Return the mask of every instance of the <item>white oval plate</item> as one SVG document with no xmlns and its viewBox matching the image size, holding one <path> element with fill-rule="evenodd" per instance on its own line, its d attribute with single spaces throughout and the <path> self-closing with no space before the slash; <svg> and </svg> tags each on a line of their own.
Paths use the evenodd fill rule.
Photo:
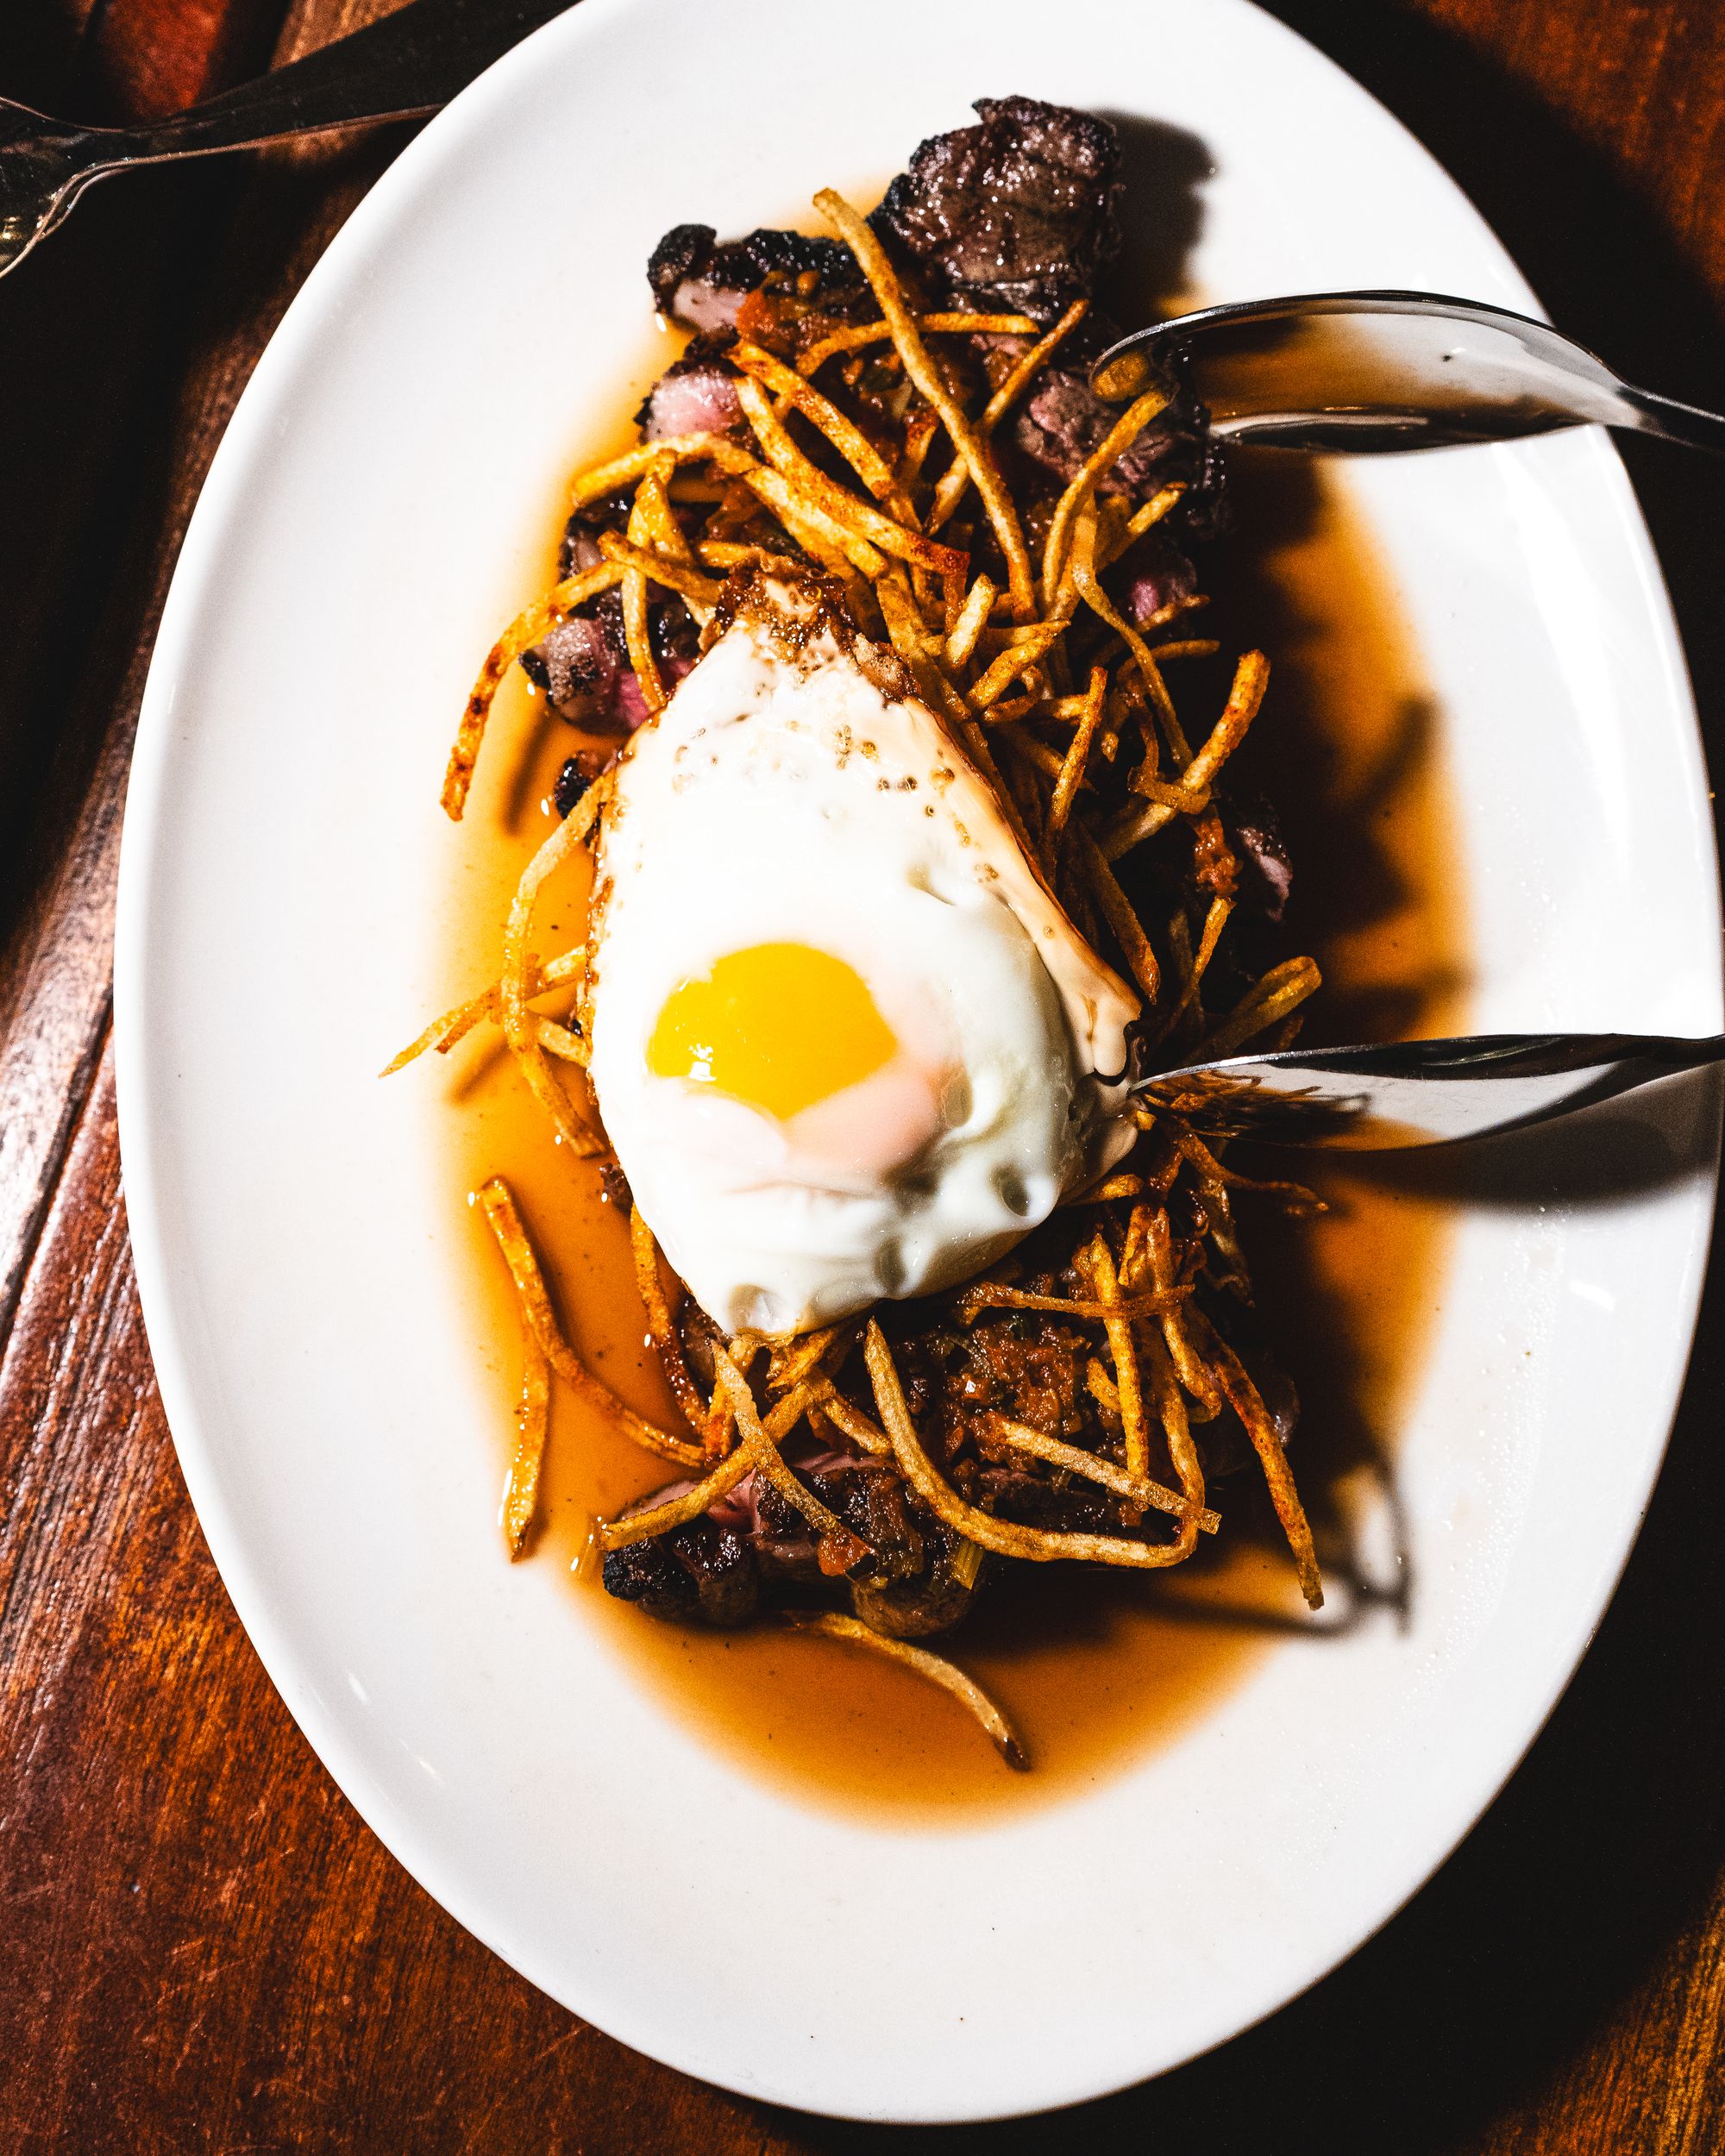
<svg viewBox="0 0 1725 2156">
<path fill-rule="evenodd" d="M 588 0 L 497 66 L 410 147 L 340 235 L 276 335 L 227 435 L 187 538 L 152 672 L 127 814 L 116 987 L 126 1181 L 143 1305 L 186 1481 L 235 1604 L 292 1714 L 369 1825 L 455 1915 L 535 1982 L 624 2041 L 708 2080 L 794 2105 L 886 2120 L 967 2119 L 1070 2102 L 1164 2070 L 1265 2015 L 1347 1954 L 1432 1871 L 1497 1789 L 1569 1677 L 1625 1560 L 1657 1467 L 1690 1342 L 1711 1208 L 1712 1102 L 1685 1092 L 1661 1108 L 1674 1166 L 1656 1188 L 1590 1207 L 1481 1207 L 1458 1235 L 1438 1338 L 1397 1454 L 1417 1575 L 1411 1626 L 1371 1620 L 1320 1645 L 1294 1639 L 1172 1745 L 1068 1804 L 955 1834 L 875 1831 L 771 1794 L 706 1752 L 593 1640 L 554 1568 L 506 1568 L 480 1520 L 494 1503 L 494 1394 L 468 1333 L 464 1279 L 419 1112 L 371 1074 L 423 1019 L 459 841 L 431 807 L 448 726 L 494 628 L 532 584 L 549 491 L 641 343 L 649 244 L 688 216 L 739 231 L 833 182 L 866 187 L 981 95 L 1011 90 L 1164 120 L 1201 138 L 1214 158 L 1195 275 L 1209 298 L 1342 285 L 1424 285 L 1526 308 L 1528 291 L 1465 200 L 1395 121 L 1300 40 L 1239 0 L 1063 0 L 1054 34 L 1045 0 L 817 9 L 800 0 Z M 1716 874 L 1694 718 L 1665 592 L 1622 470 L 1603 438 L 1581 436 L 1358 468 L 1348 484 L 1377 528 L 1440 697 L 1477 930 L 1476 1023 L 1711 1031 L 1720 1025 Z M 1177 1866 L 1095 1858 L 1134 1849 L 1182 1852 Z M 770 1849 L 772 1892 L 743 1884 Z"/>
</svg>

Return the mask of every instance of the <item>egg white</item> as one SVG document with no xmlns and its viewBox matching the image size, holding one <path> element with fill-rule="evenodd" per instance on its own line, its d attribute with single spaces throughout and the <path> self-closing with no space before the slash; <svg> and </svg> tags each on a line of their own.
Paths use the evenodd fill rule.
<svg viewBox="0 0 1725 2156">
<path fill-rule="evenodd" d="M 1134 997 L 1077 936 L 1019 848 L 985 785 L 933 716 L 864 645 L 848 654 L 827 634 L 793 652 L 770 623 L 743 616 L 717 641 L 622 759 L 599 843 L 585 1007 L 598 1106 L 638 1208 L 699 1304 L 721 1326 L 785 1335 L 832 1321 L 875 1302 L 951 1285 L 989 1263 L 1125 1150 L 1132 1133 L 1119 1118 Z M 862 977 L 902 1045 L 904 1073 L 940 1073 L 942 1128 L 906 1162 L 840 1158 L 709 1084 L 654 1075 L 645 1051 L 668 996 L 724 956 L 761 943 L 806 943 L 844 960 Z M 869 1111 L 865 1081 L 854 1103 L 835 1097 L 836 1120 Z"/>
</svg>

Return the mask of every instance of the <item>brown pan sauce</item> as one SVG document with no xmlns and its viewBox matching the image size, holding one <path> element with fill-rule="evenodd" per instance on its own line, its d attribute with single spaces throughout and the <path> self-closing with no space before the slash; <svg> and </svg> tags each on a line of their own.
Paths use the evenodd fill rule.
<svg viewBox="0 0 1725 2156">
<path fill-rule="evenodd" d="M 743 1770 L 802 1798 L 894 1824 L 953 1824 L 1081 1791 L 1214 1709 L 1304 1614 L 1271 1512 L 1251 1475 L 1214 1492 L 1224 1530 L 1189 1565 L 1154 1576 L 1065 1566 L 1013 1568 L 950 1641 L 937 1641 L 998 1698 L 1026 1740 L 1033 1771 L 1013 1773 L 958 1705 L 916 1678 L 856 1649 L 772 1628 L 731 1635 L 664 1626 L 603 1594 L 589 1522 L 678 1472 L 628 1444 L 559 1389 L 554 1400 L 543 1526 L 526 1562 L 572 1568 L 574 1606 L 674 1714 Z M 1295 865 L 1285 950 L 1314 952 L 1327 976 L 1308 1037 L 1376 1038 L 1452 1029 L 1459 1011 L 1465 935 L 1446 787 L 1421 679 L 1368 541 L 1320 468 L 1271 452 L 1238 460 L 1234 529 L 1201 562 L 1225 660 L 1256 642 L 1275 666 L 1269 699 L 1239 766 L 1276 803 Z M 1431 1201 L 1371 1187 L 1308 1155 L 1259 1171 L 1303 1175 L 1332 1199 L 1327 1217 L 1291 1224 L 1248 1199 L 1242 1219 L 1265 1324 L 1305 1403 L 1293 1463 L 1327 1562 L 1346 1565 L 1331 1497 L 1348 1476 L 1383 1470 L 1443 1290 L 1444 1217 Z M 473 1338 L 492 1370 L 494 1445 L 500 1486 L 512 1433 L 519 1341 L 508 1279 L 467 1193 L 492 1173 L 509 1180 L 542 1250 L 568 1332 L 590 1365 L 635 1407 L 680 1427 L 643 1332 L 626 1233 L 592 1165 L 568 1158 L 514 1073 L 494 1031 L 394 1083 L 441 1082 L 447 1113 L 441 1169 L 471 1258 Z M 495 975 L 504 917 L 521 867 L 547 828 L 551 782 L 576 737 L 532 698 L 518 671 L 500 695 L 465 824 L 448 943 L 449 1003 Z M 1221 661 L 1189 661 L 1171 683 L 1195 735 L 1226 691 Z M 583 894 L 569 890 L 543 905 L 533 943 L 547 956 L 581 940 Z"/>
</svg>

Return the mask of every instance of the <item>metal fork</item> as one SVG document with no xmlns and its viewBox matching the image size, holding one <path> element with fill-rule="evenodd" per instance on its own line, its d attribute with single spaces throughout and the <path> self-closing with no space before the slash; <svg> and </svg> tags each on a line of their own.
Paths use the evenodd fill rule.
<svg viewBox="0 0 1725 2156">
<path fill-rule="evenodd" d="M 1240 1056 L 1145 1076 L 1132 1088 L 1138 1094 L 1218 1132 L 1280 1143 L 1377 1151 L 1448 1143 L 1541 1123 L 1671 1076 L 1725 1062 L 1725 1038 L 1554 1033 L 1479 1036 Z"/>
<path fill-rule="evenodd" d="M 168 119 L 129 128 L 78 127 L 0 98 L 0 276 L 9 271 L 61 222 L 84 191 L 96 181 L 130 169 L 390 119 L 420 116 L 436 110 L 532 29 L 565 10 L 570 0 L 414 0 L 396 13 L 295 62 Z"/>
</svg>

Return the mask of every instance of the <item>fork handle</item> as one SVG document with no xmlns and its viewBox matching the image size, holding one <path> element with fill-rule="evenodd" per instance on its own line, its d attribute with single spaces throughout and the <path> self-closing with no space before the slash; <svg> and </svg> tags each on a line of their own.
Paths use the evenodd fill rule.
<svg viewBox="0 0 1725 2156">
<path fill-rule="evenodd" d="M 570 0 L 413 0 L 393 14 L 290 64 L 160 122 L 89 137 L 94 155 L 90 178 L 115 167 L 228 151 L 299 135 L 428 113 L 442 105 L 532 29 L 565 10 Z"/>
</svg>

